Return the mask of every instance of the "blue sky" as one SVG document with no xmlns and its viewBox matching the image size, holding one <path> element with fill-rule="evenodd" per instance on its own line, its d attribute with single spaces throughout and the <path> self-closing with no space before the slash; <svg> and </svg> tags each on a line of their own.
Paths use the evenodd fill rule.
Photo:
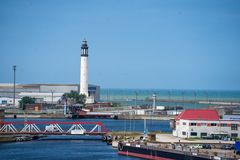
<svg viewBox="0 0 240 160">
<path fill-rule="evenodd" d="M 90 83 L 99 85 L 104 88 L 147 88 L 170 89 L 203 89 L 226 90 L 240 90 L 240 1 L 236 0 L 123 0 L 69 0 L 43 0 L 39 1 L 31 0 L 0 0 L 0 82 L 5 83 L 13 81 L 12 65 L 17 64 L 17 83 L 79 83 L 80 50 L 81 42 L 85 37 L 88 41 L 89 47 L 89 79 Z"/>
</svg>

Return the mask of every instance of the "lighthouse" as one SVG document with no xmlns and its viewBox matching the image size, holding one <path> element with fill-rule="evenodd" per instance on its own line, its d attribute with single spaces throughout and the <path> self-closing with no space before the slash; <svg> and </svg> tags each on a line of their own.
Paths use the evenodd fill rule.
<svg viewBox="0 0 240 160">
<path fill-rule="evenodd" d="M 87 99 L 88 99 L 89 95 L 88 90 L 88 48 L 87 41 L 85 40 L 82 41 L 81 52 L 81 56 L 80 73 L 80 94 L 85 94 Z"/>
</svg>

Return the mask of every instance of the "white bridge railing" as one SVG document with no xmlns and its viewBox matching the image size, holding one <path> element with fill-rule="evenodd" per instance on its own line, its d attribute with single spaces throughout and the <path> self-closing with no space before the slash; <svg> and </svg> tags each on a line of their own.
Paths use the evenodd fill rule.
<svg viewBox="0 0 240 160">
<path fill-rule="evenodd" d="M 107 128 L 100 122 L 0 122 L 0 134 L 50 134 L 98 134 L 104 134 L 108 132 Z M 87 128 L 89 129 L 87 131 L 86 127 Z M 21 128 L 19 129 L 16 128 Z"/>
</svg>

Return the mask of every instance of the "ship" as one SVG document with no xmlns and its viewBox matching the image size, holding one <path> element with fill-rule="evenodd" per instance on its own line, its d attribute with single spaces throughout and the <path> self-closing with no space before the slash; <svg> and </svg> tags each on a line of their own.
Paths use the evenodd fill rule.
<svg viewBox="0 0 240 160">
<path fill-rule="evenodd" d="M 177 150 L 172 150 L 163 148 L 159 148 L 151 146 L 142 145 L 142 144 L 131 143 L 119 142 L 118 145 L 118 154 L 123 155 L 136 157 L 145 159 L 156 160 L 199 160 L 208 160 L 212 158 L 212 157 L 204 155 L 200 155 L 196 153 L 185 152 Z"/>
<path fill-rule="evenodd" d="M 87 109 L 81 108 L 83 107 L 72 106 L 70 107 L 69 108 L 69 113 L 68 118 L 83 118 L 96 119 L 94 118 L 99 119 L 99 118 L 106 119 L 118 119 L 118 115 L 116 113 L 104 112 L 93 112 Z"/>
</svg>

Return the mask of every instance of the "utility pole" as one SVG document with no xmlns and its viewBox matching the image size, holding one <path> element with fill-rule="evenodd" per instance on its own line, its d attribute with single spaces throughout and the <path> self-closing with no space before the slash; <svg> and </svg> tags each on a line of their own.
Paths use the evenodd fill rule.
<svg viewBox="0 0 240 160">
<path fill-rule="evenodd" d="M 153 99 L 153 111 L 155 111 L 156 107 L 156 94 L 154 93 L 152 97 Z"/>
<path fill-rule="evenodd" d="M 52 98 L 51 106 L 53 110 L 53 90 L 51 90 Z"/>
<path fill-rule="evenodd" d="M 109 102 L 109 89 L 107 89 L 107 102 Z"/>
<path fill-rule="evenodd" d="M 194 107 L 196 110 L 196 105 L 197 101 L 196 98 L 197 94 L 195 90 L 194 92 Z"/>
<path fill-rule="evenodd" d="M 209 96 L 207 91 L 206 90 L 205 94 L 206 92 L 207 104 L 209 104 Z"/>
<path fill-rule="evenodd" d="M 184 91 L 181 92 L 182 96 L 182 101 L 184 104 L 184 99 L 185 101 L 184 96 Z"/>
<path fill-rule="evenodd" d="M 139 93 L 135 92 L 135 107 L 137 107 L 137 98 L 138 94 Z"/>
<path fill-rule="evenodd" d="M 16 65 L 13 66 L 14 76 L 14 87 L 13 100 L 13 106 L 15 106 L 15 89 L 16 75 Z"/>
</svg>

